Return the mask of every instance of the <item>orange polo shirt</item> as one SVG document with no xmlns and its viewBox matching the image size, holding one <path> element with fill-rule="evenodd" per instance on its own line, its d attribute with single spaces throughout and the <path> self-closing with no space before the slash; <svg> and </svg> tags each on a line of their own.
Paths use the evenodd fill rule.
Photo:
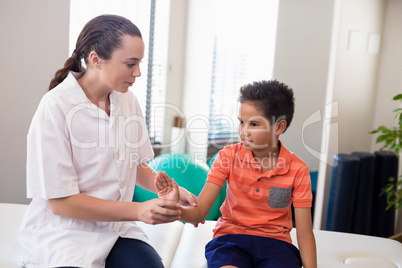
<svg viewBox="0 0 402 268">
<path fill-rule="evenodd" d="M 279 140 L 280 151 L 278 161 L 275 168 L 264 173 L 261 172 L 261 165 L 256 162 L 251 151 L 246 150 L 241 143 L 228 146 L 222 149 L 214 162 L 208 175 L 207 181 L 223 187 L 224 183 L 228 181 L 226 198 L 220 209 L 222 213 L 214 229 L 214 238 L 227 234 L 243 234 L 274 238 L 292 243 L 290 233 L 292 226 L 291 203 L 296 207 L 311 207 L 312 203 L 311 182 L 307 165 L 293 153 L 286 149 Z"/>
</svg>

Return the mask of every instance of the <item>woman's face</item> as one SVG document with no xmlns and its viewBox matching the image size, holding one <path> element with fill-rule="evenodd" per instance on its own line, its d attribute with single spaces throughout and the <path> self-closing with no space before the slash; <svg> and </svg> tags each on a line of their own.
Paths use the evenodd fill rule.
<svg viewBox="0 0 402 268">
<path fill-rule="evenodd" d="M 140 63 L 144 55 L 144 43 L 141 37 L 128 35 L 124 35 L 122 38 L 122 46 L 114 51 L 110 59 L 108 60 L 102 60 L 100 76 L 101 81 L 110 91 L 113 90 L 124 93 L 127 92 L 129 87 L 132 86 L 136 78 L 141 76 Z"/>
</svg>

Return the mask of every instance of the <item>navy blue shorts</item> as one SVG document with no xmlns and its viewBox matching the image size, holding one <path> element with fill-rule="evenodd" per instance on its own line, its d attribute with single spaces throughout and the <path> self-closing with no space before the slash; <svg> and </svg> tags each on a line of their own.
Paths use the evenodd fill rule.
<svg viewBox="0 0 402 268">
<path fill-rule="evenodd" d="M 153 247 L 146 243 L 140 240 L 135 239 L 123 238 L 119 237 L 109 254 L 106 260 L 106 268 L 129 268 L 136 267 L 159 268 L 163 268 L 164 266 L 159 255 Z"/>
<path fill-rule="evenodd" d="M 271 238 L 250 235 L 234 234 L 229 234 L 227 235 L 219 236 L 208 243 L 205 248 L 205 254 L 209 268 L 217 268 L 222 266 L 229 265 L 245 268 L 259 267 L 264 268 L 280 268 L 284 267 L 289 268 L 298 268 L 302 267 L 301 257 L 298 249 L 292 244 L 279 240 Z"/>
</svg>

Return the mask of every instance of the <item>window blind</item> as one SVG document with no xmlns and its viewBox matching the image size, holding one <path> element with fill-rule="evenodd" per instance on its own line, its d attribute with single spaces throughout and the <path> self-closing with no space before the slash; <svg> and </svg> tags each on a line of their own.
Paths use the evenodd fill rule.
<svg viewBox="0 0 402 268">
<path fill-rule="evenodd" d="M 237 136 L 237 94 L 238 88 L 246 82 L 246 76 L 245 69 L 247 65 L 247 59 L 245 53 L 240 53 L 236 55 L 231 51 L 226 49 L 219 36 L 214 36 L 214 47 L 212 59 L 213 63 L 212 67 L 213 69 L 212 74 L 210 108 L 210 116 L 209 120 L 210 124 L 208 136 L 208 140 L 235 139 Z"/>
<path fill-rule="evenodd" d="M 210 124 L 208 136 L 209 141 L 226 140 L 232 141 L 238 138 L 237 130 L 238 126 L 238 110 L 239 106 L 238 99 L 240 86 L 258 80 L 271 80 L 273 70 L 278 8 L 278 0 L 267 1 L 263 0 L 236 1 L 230 0 L 221 0 L 215 2 L 214 11 L 215 15 L 211 18 L 216 26 L 214 30 L 214 46 L 213 53 L 210 57 L 212 61 L 212 76 L 209 120 Z M 225 14 L 226 19 L 222 20 L 221 14 Z"/>
</svg>

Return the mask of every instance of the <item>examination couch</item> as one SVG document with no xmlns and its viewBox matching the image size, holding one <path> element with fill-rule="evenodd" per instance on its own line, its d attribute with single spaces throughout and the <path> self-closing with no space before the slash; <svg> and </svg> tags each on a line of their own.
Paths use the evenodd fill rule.
<svg viewBox="0 0 402 268">
<path fill-rule="evenodd" d="M 356 268 L 402 268 L 402 243 L 391 239 L 345 233 L 327 231 L 315 230 L 315 236 L 317 245 L 318 265 L 319 268 L 339 268 L 343 267 Z M 148 225 L 143 223 L 139 223 L 143 228 L 147 234 L 152 244 L 159 253 L 162 258 L 165 267 L 178 268 L 207 268 L 206 261 L 204 257 L 204 246 L 212 238 L 212 231 L 215 221 L 209 221 L 195 229 L 191 224 L 184 224 L 177 221 L 172 223 L 159 225 Z M 0 268 L 22 268 L 22 250 L 17 237 L 19 226 L 26 209 L 26 205 L 0 203 Z M 290 234 L 292 235 L 293 242 L 297 247 L 297 242 L 294 229 Z"/>
</svg>

